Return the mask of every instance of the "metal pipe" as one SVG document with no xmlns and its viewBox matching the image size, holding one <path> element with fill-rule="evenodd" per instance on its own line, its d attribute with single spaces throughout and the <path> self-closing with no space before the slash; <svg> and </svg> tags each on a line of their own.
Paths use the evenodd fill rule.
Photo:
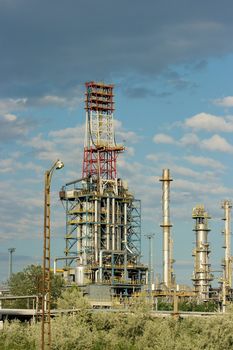
<svg viewBox="0 0 233 350">
<path fill-rule="evenodd" d="M 127 204 L 125 201 L 124 206 L 124 240 L 126 246 L 127 243 Z"/>
<path fill-rule="evenodd" d="M 66 183 L 62 188 L 63 189 L 65 189 L 66 186 L 71 186 L 69 185 L 75 184 L 79 182 L 84 181 L 88 179 L 88 177 L 82 177 L 84 178 L 80 178 L 70 182 Z"/>
<path fill-rule="evenodd" d="M 56 274 L 57 266 L 57 261 L 60 260 L 65 260 L 80 259 L 81 261 L 81 265 L 82 263 L 82 257 L 80 256 L 67 256 L 65 257 L 58 257 L 54 259 L 54 274 Z"/>
<path fill-rule="evenodd" d="M 108 251 L 110 248 L 110 199 L 108 195 L 107 200 L 107 210 L 106 217 L 107 215 L 106 230 L 106 247 Z"/>
<path fill-rule="evenodd" d="M 121 240 L 122 242 L 121 233 L 121 210 L 122 210 L 119 202 L 116 203 L 117 209 L 117 222 L 116 220 L 117 228 L 117 250 L 120 250 L 121 248 Z"/>
<path fill-rule="evenodd" d="M 170 245 L 171 241 L 170 234 L 170 229 L 172 226 L 170 222 L 170 209 L 169 205 L 170 199 L 170 183 L 172 180 L 170 177 L 170 170 L 168 169 L 163 169 L 162 177 L 160 180 L 162 183 L 162 192 L 163 190 L 162 198 L 163 220 L 163 224 L 159 225 L 163 228 L 163 281 L 164 285 L 168 288 L 171 288 L 171 269 L 172 271 L 171 264 L 170 253 L 171 249 Z"/>
<path fill-rule="evenodd" d="M 115 239 L 116 241 L 115 236 L 115 199 L 113 196 L 112 201 L 112 250 L 115 250 L 116 246 L 115 248 Z"/>
<path fill-rule="evenodd" d="M 95 214 L 94 223 L 95 221 L 94 228 L 94 245 L 95 256 L 95 260 L 96 264 L 98 261 L 98 201 L 99 200 L 95 199 L 95 212 L 94 216 Z"/>
</svg>

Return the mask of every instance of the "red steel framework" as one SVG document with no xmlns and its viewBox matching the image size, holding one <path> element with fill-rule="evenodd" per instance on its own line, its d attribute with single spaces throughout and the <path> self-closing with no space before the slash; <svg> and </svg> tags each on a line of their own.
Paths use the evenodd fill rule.
<svg viewBox="0 0 233 350">
<path fill-rule="evenodd" d="M 118 154 L 124 150 L 123 146 L 115 144 L 113 122 L 114 103 L 113 98 L 113 85 L 108 85 L 103 83 L 89 82 L 86 85 L 85 101 L 86 105 L 85 108 L 87 113 L 86 128 L 86 144 L 84 148 L 83 167 L 82 172 L 83 178 L 91 176 L 95 180 L 100 179 L 109 180 L 113 180 L 117 178 L 117 162 L 116 162 Z M 103 138 L 103 130 L 105 130 L 105 138 Z"/>
</svg>

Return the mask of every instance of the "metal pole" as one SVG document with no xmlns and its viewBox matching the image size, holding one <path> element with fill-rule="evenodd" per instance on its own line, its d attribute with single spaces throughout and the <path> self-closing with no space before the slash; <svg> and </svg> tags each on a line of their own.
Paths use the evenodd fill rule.
<svg viewBox="0 0 233 350">
<path fill-rule="evenodd" d="M 14 253 L 16 249 L 14 248 L 10 248 L 8 249 L 9 255 L 9 279 L 11 278 L 12 274 L 12 259 L 13 251 Z"/>
<path fill-rule="evenodd" d="M 152 260 L 153 256 L 152 245 L 152 239 L 154 236 L 154 234 L 150 234 L 146 235 L 146 237 L 148 240 L 149 255 L 148 268 L 148 292 L 150 299 L 152 295 Z"/>
<path fill-rule="evenodd" d="M 55 168 L 58 169 L 63 168 L 64 164 L 58 160 L 57 160 L 50 169 L 45 172 L 44 183 L 44 226 L 43 249 L 43 270 L 42 293 L 42 311 L 41 346 L 41 350 L 47 350 L 51 349 L 51 320 L 50 316 L 51 310 L 51 290 L 50 267 L 50 213 L 50 188 L 52 175 Z"/>
</svg>

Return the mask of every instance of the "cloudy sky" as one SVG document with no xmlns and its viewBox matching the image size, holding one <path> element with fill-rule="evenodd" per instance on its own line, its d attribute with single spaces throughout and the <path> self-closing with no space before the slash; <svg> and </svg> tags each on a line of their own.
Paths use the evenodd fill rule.
<svg viewBox="0 0 233 350">
<path fill-rule="evenodd" d="M 143 234 L 155 233 L 154 252 L 156 274 L 161 272 L 161 184 L 159 180 L 163 168 L 170 168 L 174 180 L 171 185 L 171 218 L 173 226 L 175 268 L 179 284 L 189 282 L 193 264 L 191 253 L 193 248 L 194 237 L 191 213 L 196 204 L 203 203 L 212 217 L 210 224 L 211 260 L 214 270 L 219 270 L 223 252 L 221 231 L 223 227 L 221 201 L 232 198 L 233 146 L 233 93 L 232 86 L 233 42 L 232 1 L 154 0 L 139 1 L 133 0 L 66 1 L 2 0 L 0 4 L 0 170 L 0 215 L 1 219 L 0 234 L 0 280 L 6 279 L 8 266 L 8 247 L 15 247 L 14 271 L 20 270 L 29 263 L 40 263 L 42 254 L 43 197 L 43 175 L 56 158 L 64 160 L 65 168 L 54 175 L 52 190 L 53 210 L 52 227 L 53 233 L 52 256 L 63 255 L 64 245 L 65 217 L 63 208 L 58 198 L 58 191 L 63 184 L 80 176 L 82 161 L 84 110 L 84 82 L 91 80 L 99 80 L 115 84 L 116 110 L 115 114 L 117 141 L 125 143 L 127 151 L 119 160 L 118 172 L 121 177 L 128 180 L 130 189 L 142 200 L 142 220 Z M 143 236 L 143 259 L 147 262 L 148 248 Z"/>
</svg>

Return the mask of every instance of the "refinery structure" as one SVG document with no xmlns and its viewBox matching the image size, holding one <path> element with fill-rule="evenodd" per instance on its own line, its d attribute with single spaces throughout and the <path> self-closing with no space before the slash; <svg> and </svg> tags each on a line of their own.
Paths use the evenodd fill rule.
<svg viewBox="0 0 233 350">
<path fill-rule="evenodd" d="M 174 268 L 172 226 L 170 215 L 170 187 L 173 180 L 169 169 L 163 169 L 161 179 L 161 193 L 162 211 L 161 228 L 163 240 L 162 253 L 162 279 L 158 282 L 152 281 L 152 271 L 151 260 L 148 266 L 141 262 L 141 201 L 135 198 L 126 181 L 118 177 L 117 168 L 117 159 L 125 150 L 123 145 L 117 143 L 114 130 L 114 86 L 97 82 L 86 82 L 85 105 L 86 117 L 84 141 L 82 173 L 77 180 L 65 183 L 60 192 L 60 198 L 64 205 L 66 213 L 65 255 L 54 260 L 54 274 L 59 271 L 57 264 L 60 259 L 63 264 L 62 273 L 68 282 L 77 284 L 91 299 L 100 294 L 111 299 L 115 297 L 130 297 L 143 293 L 149 293 L 156 298 L 163 297 L 167 300 L 175 294 L 185 297 L 192 298 L 201 303 L 211 300 L 221 304 L 223 309 L 228 301 L 232 301 L 232 267 L 231 244 L 231 203 L 228 199 L 222 203 L 224 227 L 224 258 L 222 264 L 222 273 L 219 279 L 217 288 L 212 286 L 214 275 L 210 265 L 209 223 L 210 217 L 202 203 L 193 208 L 192 215 L 194 222 L 195 245 L 192 253 L 194 270 L 191 278 L 193 286 L 181 288 L 176 282 Z"/>
<path fill-rule="evenodd" d="M 110 292 L 112 296 L 121 295 L 130 296 L 133 292 L 140 291 L 142 286 L 146 284 L 146 276 L 147 268 L 140 262 L 141 254 L 141 205 L 140 200 L 136 200 L 128 188 L 127 182 L 117 177 L 117 160 L 120 153 L 124 152 L 124 147 L 116 142 L 115 138 L 113 114 L 114 110 L 114 104 L 113 85 L 107 85 L 102 83 L 90 82 L 86 84 L 85 104 L 86 120 L 82 175 L 81 179 L 65 184 L 60 193 L 60 199 L 65 202 L 66 212 L 66 229 L 65 268 L 68 273 L 79 286 L 93 285 L 110 286 Z"/>
</svg>

